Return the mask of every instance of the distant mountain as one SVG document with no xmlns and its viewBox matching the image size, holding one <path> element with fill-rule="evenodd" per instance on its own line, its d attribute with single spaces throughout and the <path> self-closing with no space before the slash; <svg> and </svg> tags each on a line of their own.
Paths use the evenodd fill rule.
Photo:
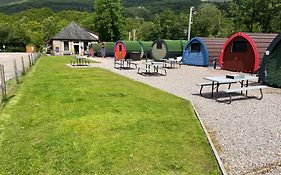
<svg viewBox="0 0 281 175">
<path fill-rule="evenodd" d="M 93 7 L 94 0 L 0 0 L 0 12 L 9 13 L 14 13 L 22 11 L 33 8 L 37 8 L 48 7 L 54 11 L 69 10 L 75 10 L 92 12 L 94 10 Z M 197 6 L 202 2 L 199 0 L 123 0 L 123 5 L 124 3 L 126 13 L 130 16 L 132 12 L 135 13 L 145 13 L 149 15 L 148 10 L 152 14 L 157 13 L 165 9 L 170 9 L 174 11 L 179 11 L 188 10 L 190 6 Z M 225 1 L 223 0 L 214 0 L 217 1 Z"/>
</svg>

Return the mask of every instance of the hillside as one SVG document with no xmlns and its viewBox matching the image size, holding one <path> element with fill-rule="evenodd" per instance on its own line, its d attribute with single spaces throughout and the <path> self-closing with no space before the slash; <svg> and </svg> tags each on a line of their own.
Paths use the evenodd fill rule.
<svg viewBox="0 0 281 175">
<path fill-rule="evenodd" d="M 22 11 L 33 8 L 37 8 L 48 7 L 54 11 L 69 10 L 75 10 L 92 12 L 94 10 L 93 7 L 94 0 L 36 0 L 0 0 L 0 12 L 9 13 L 14 13 Z M 202 2 L 199 0 L 142 0 L 123 0 L 124 8 L 125 6 L 125 11 L 127 15 L 132 16 L 132 13 L 143 14 L 148 15 L 160 12 L 164 9 L 171 9 L 175 11 L 179 11 L 188 10 L 190 6 L 197 6 Z M 215 0 L 218 1 L 223 1 L 221 0 Z"/>
</svg>

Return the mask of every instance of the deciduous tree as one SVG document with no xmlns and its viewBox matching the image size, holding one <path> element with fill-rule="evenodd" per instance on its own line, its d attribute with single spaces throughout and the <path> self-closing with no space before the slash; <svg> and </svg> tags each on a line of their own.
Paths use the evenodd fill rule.
<svg viewBox="0 0 281 175">
<path fill-rule="evenodd" d="M 123 8 L 121 3 L 120 0 L 95 0 L 94 8 L 96 13 L 95 23 L 97 31 L 99 34 L 100 40 L 105 41 L 116 41 L 121 38 L 122 30 L 124 25 L 124 21 Z"/>
</svg>

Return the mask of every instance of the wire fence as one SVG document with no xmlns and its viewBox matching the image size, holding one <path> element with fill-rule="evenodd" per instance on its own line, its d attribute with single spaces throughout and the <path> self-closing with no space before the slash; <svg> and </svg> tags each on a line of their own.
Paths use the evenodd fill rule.
<svg viewBox="0 0 281 175">
<path fill-rule="evenodd" d="M 16 89 L 17 85 L 24 81 L 24 75 L 31 69 L 40 56 L 40 53 L 24 54 L 14 54 L 10 53 L 12 54 L 1 54 L 0 57 L 0 75 L 1 97 L 2 103 L 11 97 L 12 97 Z"/>
</svg>

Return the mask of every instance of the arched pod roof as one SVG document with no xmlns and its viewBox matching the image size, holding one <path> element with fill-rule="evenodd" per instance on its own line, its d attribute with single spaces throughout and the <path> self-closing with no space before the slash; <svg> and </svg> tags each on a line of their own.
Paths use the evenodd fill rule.
<svg viewBox="0 0 281 175">
<path fill-rule="evenodd" d="M 274 39 L 266 50 L 266 51 L 263 57 L 260 68 L 259 75 L 259 81 L 265 81 L 265 77 L 266 67 L 268 63 L 269 60 L 273 55 L 274 54 L 279 51 L 280 52 L 277 47 L 281 45 L 281 33 L 279 33 Z M 279 77 L 280 80 L 280 76 L 279 75 L 275 75 Z M 279 55 L 278 56 L 279 58 Z M 280 59 L 281 61 L 281 58 Z"/>
<path fill-rule="evenodd" d="M 155 41 L 154 41 L 151 47 L 152 47 L 152 51 L 151 54 L 153 59 L 158 60 L 162 59 L 175 57 L 182 56 L 183 48 L 183 44 L 182 40 L 167 40 L 159 39 Z M 160 46 L 162 47 L 157 47 Z"/>
<path fill-rule="evenodd" d="M 248 33 L 238 32 L 233 35 L 228 39 L 224 45 L 224 46 L 220 55 L 219 62 L 222 68 L 228 70 L 245 72 L 249 72 L 253 73 L 258 71 L 259 67 L 260 60 L 261 60 L 265 51 L 269 45 L 276 36 L 277 34 L 255 33 Z M 242 49 L 237 47 L 239 47 L 240 47 L 238 42 L 242 42 L 240 41 L 245 41 L 245 50 L 236 52 L 236 51 L 233 50 L 237 50 Z M 236 46 L 237 48 L 235 49 Z"/>
<path fill-rule="evenodd" d="M 194 38 L 193 38 L 185 45 L 183 53 L 183 62 L 184 64 L 188 64 L 202 66 L 208 66 L 208 64 L 211 64 L 214 58 L 219 58 L 219 56 L 224 45 L 227 39 L 225 38 L 214 38 L 200 37 L 196 37 Z"/>
<path fill-rule="evenodd" d="M 135 52 L 140 52 L 141 56 L 140 54 L 141 58 L 143 55 L 143 49 L 141 45 L 138 41 L 120 41 L 122 40 L 115 42 L 115 48 L 114 47 L 115 52 L 115 57 L 119 57 L 117 56 L 116 55 L 118 55 L 119 49 L 120 48 L 116 48 L 117 47 L 121 44 L 124 46 L 121 48 L 125 48 L 122 52 L 123 52 L 122 57 L 124 57 L 120 59 L 126 59 L 130 58 L 130 53 Z M 141 59 L 140 57 L 139 59 Z"/>
</svg>

